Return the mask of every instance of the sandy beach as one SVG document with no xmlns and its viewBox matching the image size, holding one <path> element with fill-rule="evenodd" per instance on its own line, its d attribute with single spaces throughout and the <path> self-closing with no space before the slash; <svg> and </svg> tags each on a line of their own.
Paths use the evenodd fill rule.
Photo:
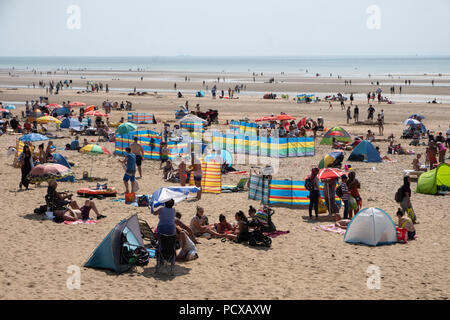
<svg viewBox="0 0 450 320">
<path fill-rule="evenodd" d="M 106 199 L 96 201 L 98 208 L 107 218 L 94 225 L 67 225 L 54 223 L 33 214 L 33 210 L 43 204 L 47 184 L 33 185 L 29 191 L 19 191 L 20 170 L 12 167 L 13 157 L 6 156 L 7 148 L 15 145 L 20 135 L 4 135 L 0 137 L 0 197 L 2 222 L 0 226 L 0 299 L 191 299 L 195 300 L 222 299 L 450 299 L 449 197 L 413 193 L 412 202 L 419 222 L 416 226 L 418 238 L 404 245 L 369 247 L 344 243 L 343 235 L 314 230 L 314 226 L 330 223 L 327 215 L 321 215 L 320 221 L 308 220 L 308 209 L 276 207 L 273 219 L 277 229 L 290 232 L 274 239 L 269 250 L 201 238 L 198 247 L 199 260 L 177 263 L 174 278 L 162 273 L 154 276 L 155 259 L 147 266 L 119 275 L 106 271 L 84 268 L 83 264 L 111 229 L 121 220 L 135 213 L 155 228 L 158 220 L 145 208 L 137 208 Z M 354 103 L 360 105 L 360 119 L 367 119 L 367 101 L 363 95 L 380 87 L 387 93 L 393 82 L 396 88 L 407 78 L 353 78 L 351 87 L 344 84 L 344 79 L 267 74 L 257 77 L 255 84 L 249 74 L 227 74 L 217 85 L 219 92 L 242 82 L 247 88 L 234 100 L 212 99 L 209 92 L 202 98 L 196 98 L 194 92 L 202 89 L 202 80 L 211 88 L 217 78 L 218 73 L 109 72 L 59 72 L 55 75 L 35 75 L 30 71 L 16 71 L 12 77 L 4 69 L 0 73 L 0 102 L 14 102 L 18 108 L 12 112 L 18 115 L 25 110 L 24 102 L 48 96 L 50 102 L 79 101 L 100 106 L 103 101 L 132 101 L 134 111 L 153 113 L 157 120 L 175 122 L 174 111 L 187 100 L 192 108 L 198 103 L 202 111 L 217 109 L 219 113 L 219 125 L 213 125 L 212 129 L 227 130 L 226 121 L 248 118 L 253 120 L 261 116 L 284 112 L 296 117 L 324 117 L 326 129 L 339 124 L 352 135 L 365 135 L 368 129 L 374 131 L 378 140 L 393 133 L 398 143 L 424 156 L 425 147 L 406 146 L 409 141 L 399 139 L 405 127 L 402 123 L 412 113 L 424 114 L 427 129 L 445 133 L 450 123 L 450 79 L 448 75 L 436 77 L 433 87 L 429 76 L 414 75 L 411 86 L 403 86 L 401 95 L 388 95 L 394 104 L 374 103 L 375 115 L 384 109 L 385 119 L 384 137 L 378 137 L 378 126 L 347 124 L 345 111 L 335 101 L 333 110 L 329 111 L 327 102 L 297 104 L 291 94 L 289 100 L 262 100 L 263 92 L 312 92 L 321 98 L 327 93 L 357 94 Z M 353 169 L 361 183 L 362 206 L 383 208 L 396 222 L 395 212 L 400 205 L 394 201 L 394 193 L 402 183 L 404 169 L 411 169 L 414 155 L 389 155 L 395 162 L 372 163 L 352 162 Z M 248 200 L 248 192 L 224 194 L 204 194 L 200 202 L 184 201 L 175 207 L 183 214 L 182 221 L 188 225 L 198 204 L 204 208 L 210 222 L 218 222 L 219 214 L 224 214 L 230 222 L 238 209 L 247 212 L 249 205 L 259 207 L 259 202 Z M 317 137 L 314 157 L 280 159 L 276 178 L 302 180 L 332 147 L 320 145 Z M 116 155 L 94 157 L 93 175 L 107 180 L 108 185 L 124 193 L 123 171 Z M 77 93 L 77 89 L 65 89 L 57 95 L 49 95 L 37 85 L 40 80 L 46 81 L 73 79 L 73 87 L 85 88 L 87 80 L 109 83 L 110 93 Z M 77 179 L 90 169 L 92 157 L 73 151 L 59 150 L 73 139 L 65 130 L 57 133 L 67 137 L 53 140 L 59 152 L 76 165 L 73 170 Z M 160 187 L 171 185 L 163 181 L 158 161 L 145 160 L 143 164 L 144 177 L 139 181 L 140 193 L 150 194 Z M 67 290 L 68 266 L 81 266 L 81 289 Z M 367 267 L 377 265 L 381 272 L 381 288 L 377 290 L 367 288 Z M 58 189 L 73 192 L 90 184 L 80 180 L 74 183 L 60 183 Z M 400 98 L 403 95 L 421 95 L 419 101 L 431 101 L 437 96 L 444 98 L 433 104 Z M 109 121 L 116 122 L 127 115 L 127 111 L 112 111 Z M 241 176 L 223 175 L 222 184 L 236 184 Z M 387 152 L 388 142 L 375 142 L 383 155 Z M 128 96 L 135 86 L 138 91 L 148 91 L 146 96 Z M 179 100 L 173 87 L 174 81 L 185 97 Z M 235 168 L 250 171 L 250 164 L 238 164 Z M 140 126 L 161 131 L 162 124 Z M 99 142 L 113 153 L 114 143 Z M 380 86 L 370 85 L 371 81 L 381 81 Z M 266 83 L 273 75 L 275 83 Z M 74 197 L 80 204 L 84 198 Z M 344 165 L 350 154 L 347 150 Z M 185 74 L 192 81 L 184 81 Z M 56 128 L 50 124 L 51 132 Z"/>
</svg>

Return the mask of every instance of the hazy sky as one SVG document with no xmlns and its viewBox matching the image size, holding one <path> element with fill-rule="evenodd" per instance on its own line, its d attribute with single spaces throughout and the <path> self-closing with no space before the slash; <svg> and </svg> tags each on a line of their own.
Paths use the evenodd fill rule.
<svg viewBox="0 0 450 320">
<path fill-rule="evenodd" d="M 148 0 L 0 0 L 0 56 L 162 56 L 185 55 L 208 56 L 338 55 L 450 55 L 450 0 L 319 0 L 310 1 L 296 0 Z M 80 8 L 80 29 L 70 29 L 66 24 L 71 15 L 66 11 L 71 4 Z M 371 5 L 376 5 L 380 10 L 380 29 L 370 29 L 367 25 L 368 18 L 373 27 L 378 22 L 376 15 L 366 12 Z"/>
</svg>

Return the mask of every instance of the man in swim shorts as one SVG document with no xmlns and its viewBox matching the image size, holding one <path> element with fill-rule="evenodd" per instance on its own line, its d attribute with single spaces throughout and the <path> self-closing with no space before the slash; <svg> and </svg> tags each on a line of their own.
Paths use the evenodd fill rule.
<svg viewBox="0 0 450 320">
<path fill-rule="evenodd" d="M 136 164 L 140 177 L 141 179 L 142 177 L 142 171 L 141 167 L 144 154 L 144 152 L 143 148 L 138 142 L 138 138 L 136 137 L 134 137 L 134 142 L 130 145 L 131 151 L 132 153 L 136 155 Z"/>
<path fill-rule="evenodd" d="M 125 185 L 126 193 L 129 193 L 128 181 L 132 182 L 131 183 L 131 190 L 134 190 L 135 179 L 136 167 L 136 156 L 135 154 L 131 152 L 131 148 L 127 146 L 126 151 L 126 155 L 125 159 L 121 160 L 119 160 L 122 164 L 126 165 L 125 172 L 123 179 Z"/>
<path fill-rule="evenodd" d="M 195 186 L 199 188 L 200 189 L 197 193 L 197 199 L 200 200 L 202 191 L 201 192 L 202 173 L 202 169 L 201 162 L 196 158 L 194 154 L 193 153 L 191 157 L 192 161 L 192 172 L 194 176 L 194 180 Z"/>
</svg>

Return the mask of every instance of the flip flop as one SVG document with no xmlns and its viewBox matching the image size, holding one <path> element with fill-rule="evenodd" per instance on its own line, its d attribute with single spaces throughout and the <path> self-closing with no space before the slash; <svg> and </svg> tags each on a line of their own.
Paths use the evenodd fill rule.
<svg viewBox="0 0 450 320">
<path fill-rule="evenodd" d="M 97 218 L 97 220 L 99 220 L 103 218 L 105 218 L 107 217 L 103 215 L 99 215 Z"/>
</svg>

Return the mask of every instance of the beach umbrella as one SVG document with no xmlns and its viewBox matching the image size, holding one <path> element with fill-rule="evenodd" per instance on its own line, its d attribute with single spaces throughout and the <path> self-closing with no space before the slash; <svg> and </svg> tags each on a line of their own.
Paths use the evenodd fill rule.
<svg viewBox="0 0 450 320">
<path fill-rule="evenodd" d="M 2 108 L 0 108 L 0 112 L 5 112 L 10 113 L 10 111 L 6 109 Z"/>
<path fill-rule="evenodd" d="M 90 105 L 92 106 L 89 106 L 85 108 L 85 112 L 87 112 L 95 110 L 95 106 L 94 105 Z"/>
<path fill-rule="evenodd" d="M 276 120 L 281 120 L 279 121 L 286 120 L 296 120 L 296 118 L 292 116 L 284 114 L 279 114 L 281 115 L 277 115 L 276 118 L 275 116 Z"/>
<path fill-rule="evenodd" d="M 99 112 L 101 111 L 95 111 L 94 110 L 84 113 L 85 116 L 93 116 L 106 117 L 109 116 L 105 113 Z"/>
<path fill-rule="evenodd" d="M 173 199 L 176 204 L 184 200 L 188 197 L 189 193 L 197 193 L 200 189 L 196 187 L 162 187 L 153 193 L 150 198 L 149 205 L 152 213 L 154 212 L 154 208 L 161 206 L 166 202 Z"/>
<path fill-rule="evenodd" d="M 318 177 L 321 180 L 337 179 L 343 175 L 345 174 L 345 172 L 341 170 L 333 168 L 326 168 L 319 170 Z"/>
<path fill-rule="evenodd" d="M 421 122 L 417 120 L 413 119 L 408 119 L 404 121 L 403 124 L 406 125 L 411 125 L 409 126 L 421 124 Z"/>
<path fill-rule="evenodd" d="M 36 119 L 37 123 L 40 124 L 50 123 L 61 124 L 61 121 L 54 117 L 50 116 L 44 116 Z"/>
<path fill-rule="evenodd" d="M 137 130 L 137 126 L 136 125 L 132 123 L 127 122 L 118 126 L 118 127 L 116 130 L 116 134 L 127 134 L 129 133 Z"/>
<path fill-rule="evenodd" d="M 30 181 L 34 183 L 60 179 L 70 176 L 74 176 L 72 170 L 65 166 L 58 164 L 52 164 L 49 163 L 45 164 L 40 164 L 35 166 L 30 172 L 27 177 Z"/>
<path fill-rule="evenodd" d="M 43 135 L 35 133 L 31 133 L 23 136 L 18 139 L 23 142 L 27 142 L 44 141 L 49 140 L 49 138 Z"/>
<path fill-rule="evenodd" d="M 89 144 L 80 149 L 80 152 L 90 154 L 108 154 L 109 156 L 110 152 L 104 147 L 96 144 Z"/>
<path fill-rule="evenodd" d="M 263 117 L 256 119 L 255 122 L 268 121 L 278 120 L 275 118 L 277 117 L 269 116 L 263 116 Z"/>
<path fill-rule="evenodd" d="M 86 104 L 82 102 L 72 102 L 68 104 L 68 106 L 73 107 L 81 107 L 86 106 Z"/>
<path fill-rule="evenodd" d="M 106 154 L 110 155 L 110 153 L 105 147 L 95 144 L 89 144 L 80 149 L 80 152 L 87 154 L 93 155 Z M 91 178 L 92 176 L 92 171 L 94 158 L 92 158 L 90 174 Z"/>
<path fill-rule="evenodd" d="M 57 109 L 62 108 L 62 106 L 58 104 L 54 103 L 50 104 L 49 104 L 46 106 L 52 108 Z"/>
<path fill-rule="evenodd" d="M 16 106 L 12 105 L 8 105 L 4 108 L 10 110 L 15 110 L 16 108 Z"/>
</svg>

